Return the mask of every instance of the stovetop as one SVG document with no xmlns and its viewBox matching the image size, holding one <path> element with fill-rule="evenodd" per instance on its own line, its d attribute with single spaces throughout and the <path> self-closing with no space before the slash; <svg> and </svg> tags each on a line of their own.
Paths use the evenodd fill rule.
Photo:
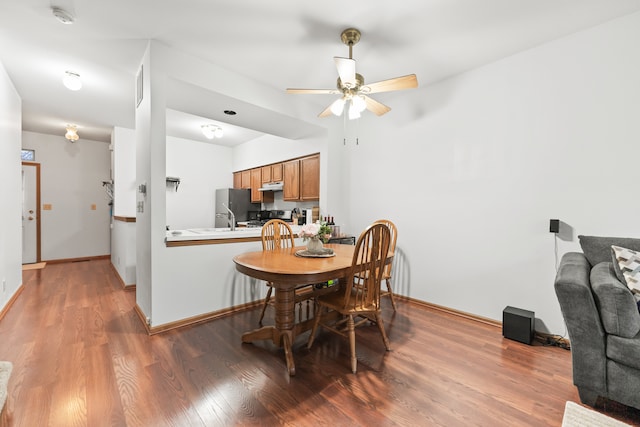
<svg viewBox="0 0 640 427">
<path fill-rule="evenodd" d="M 249 213 L 248 227 L 258 227 L 262 226 L 272 219 L 280 219 L 286 222 L 292 222 L 292 211 L 286 210 L 265 210 L 261 211 L 254 211 Z"/>
</svg>

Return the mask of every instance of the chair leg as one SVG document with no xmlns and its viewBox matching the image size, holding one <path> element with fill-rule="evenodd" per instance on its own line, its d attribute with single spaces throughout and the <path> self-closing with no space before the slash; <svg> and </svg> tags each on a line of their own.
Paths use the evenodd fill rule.
<svg viewBox="0 0 640 427">
<path fill-rule="evenodd" d="M 317 329 L 319 325 L 320 321 L 321 313 L 321 309 L 322 309 L 320 305 L 316 303 L 314 309 L 314 321 L 313 325 L 307 346 L 307 349 L 310 349 L 314 341 Z"/>
<path fill-rule="evenodd" d="M 267 307 L 272 293 L 273 288 L 269 285 L 268 289 L 263 306 L 259 320 L 259 325 L 262 325 L 262 323 L 265 313 Z"/>
<path fill-rule="evenodd" d="M 387 351 L 391 350 L 389 341 L 384 328 L 382 317 L 379 313 L 376 313 L 375 316 L 376 322 L 381 333 L 384 344 Z"/>
<path fill-rule="evenodd" d="M 390 281 L 390 279 L 386 279 L 386 285 L 391 302 L 394 313 L 396 310 L 396 306 L 392 289 Z"/>
<path fill-rule="evenodd" d="M 349 315 L 347 320 L 347 324 L 349 340 L 351 357 L 351 368 L 353 373 L 355 374 L 357 369 L 356 344 L 355 337 L 355 328 L 354 317 L 353 315 Z"/>
</svg>

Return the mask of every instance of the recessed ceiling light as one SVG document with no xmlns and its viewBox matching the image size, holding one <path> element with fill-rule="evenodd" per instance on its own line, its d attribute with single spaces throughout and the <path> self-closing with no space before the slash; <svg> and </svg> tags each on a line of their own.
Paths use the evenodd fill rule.
<svg viewBox="0 0 640 427">
<path fill-rule="evenodd" d="M 52 12 L 53 14 L 61 23 L 66 24 L 73 24 L 75 20 L 74 16 L 72 15 L 68 12 L 61 8 L 57 7 L 52 7 Z"/>
<path fill-rule="evenodd" d="M 230 115 L 232 116 L 238 114 L 235 111 L 231 110 L 224 110 L 224 112 L 226 115 Z"/>
<path fill-rule="evenodd" d="M 82 89 L 82 82 L 79 74 L 70 71 L 66 71 L 63 79 L 63 83 L 69 90 L 76 91 Z"/>
</svg>

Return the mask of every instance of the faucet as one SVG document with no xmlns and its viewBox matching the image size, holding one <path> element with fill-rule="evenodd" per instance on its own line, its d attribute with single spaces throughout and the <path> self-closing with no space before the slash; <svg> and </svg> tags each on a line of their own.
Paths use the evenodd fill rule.
<svg viewBox="0 0 640 427">
<path fill-rule="evenodd" d="M 236 221 L 235 219 L 235 215 L 232 210 L 230 210 L 223 202 L 222 205 L 229 213 L 228 222 L 231 231 L 235 231 L 235 225 Z"/>
</svg>

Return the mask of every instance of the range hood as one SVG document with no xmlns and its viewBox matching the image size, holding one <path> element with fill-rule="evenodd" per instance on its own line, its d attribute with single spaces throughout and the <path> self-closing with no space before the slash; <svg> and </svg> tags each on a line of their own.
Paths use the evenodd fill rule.
<svg viewBox="0 0 640 427">
<path fill-rule="evenodd" d="M 283 189 L 283 183 L 284 182 L 280 181 L 278 182 L 264 183 L 263 186 L 257 191 L 282 191 Z"/>
</svg>

